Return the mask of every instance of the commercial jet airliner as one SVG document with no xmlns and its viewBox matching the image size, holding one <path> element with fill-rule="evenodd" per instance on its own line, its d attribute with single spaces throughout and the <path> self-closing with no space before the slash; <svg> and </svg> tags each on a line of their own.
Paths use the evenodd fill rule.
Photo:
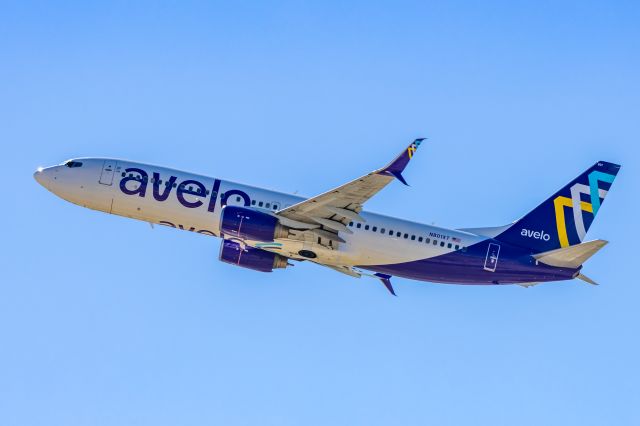
<svg viewBox="0 0 640 426">
<path fill-rule="evenodd" d="M 407 184 L 403 172 L 424 139 L 416 139 L 386 166 L 314 197 L 306 198 L 153 165 L 109 158 L 81 158 L 69 160 L 60 165 L 38 169 L 33 176 L 45 188 L 67 201 L 95 210 L 221 238 L 219 261 L 262 272 L 293 266 L 291 261 L 309 261 L 353 277 L 371 276 L 380 280 L 391 294 L 396 295 L 390 281 L 392 276 L 437 283 L 494 285 L 517 284 L 526 287 L 544 282 L 577 279 L 593 284 L 597 284 L 581 272 L 583 263 L 608 242 L 603 240 L 583 241 L 619 170 L 619 165 L 600 160 L 533 210 L 509 225 L 483 228 L 447 229 L 364 211 L 363 204 L 394 180 Z"/>
</svg>

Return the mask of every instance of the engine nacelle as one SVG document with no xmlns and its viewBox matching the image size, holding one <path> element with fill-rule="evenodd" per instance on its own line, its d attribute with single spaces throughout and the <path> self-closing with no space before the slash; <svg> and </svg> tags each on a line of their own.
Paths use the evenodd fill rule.
<svg viewBox="0 0 640 426">
<path fill-rule="evenodd" d="M 247 246 L 244 250 L 239 243 L 223 239 L 219 256 L 220 261 L 242 267 L 262 272 L 271 272 L 275 269 L 284 268 L 288 267 L 287 258 L 278 254 Z"/>
<path fill-rule="evenodd" d="M 249 240 L 265 242 L 270 242 L 277 238 L 285 238 L 289 235 L 287 229 L 279 223 L 279 220 L 275 217 L 266 213 L 242 207 L 234 206 L 226 206 L 222 209 L 220 223 L 220 230 L 222 234 L 244 240 Z"/>
</svg>

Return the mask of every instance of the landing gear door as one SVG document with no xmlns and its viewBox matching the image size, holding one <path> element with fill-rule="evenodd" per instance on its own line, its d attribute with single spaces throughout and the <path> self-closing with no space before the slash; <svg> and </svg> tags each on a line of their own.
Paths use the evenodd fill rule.
<svg viewBox="0 0 640 426">
<path fill-rule="evenodd" d="M 105 160 L 103 166 L 100 176 L 99 183 L 105 185 L 112 185 L 113 180 L 115 171 L 117 164 L 117 162 L 113 160 Z"/>
<path fill-rule="evenodd" d="M 492 243 L 489 243 L 484 265 L 484 270 L 492 272 L 495 272 L 497 266 L 499 255 L 500 249 L 500 245 Z"/>
</svg>

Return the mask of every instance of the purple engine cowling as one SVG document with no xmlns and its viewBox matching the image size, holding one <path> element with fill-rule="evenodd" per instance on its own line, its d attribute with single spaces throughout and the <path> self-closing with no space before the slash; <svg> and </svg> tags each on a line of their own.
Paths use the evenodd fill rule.
<svg viewBox="0 0 640 426">
<path fill-rule="evenodd" d="M 220 222 L 220 230 L 223 235 L 245 240 L 251 240 L 265 242 L 270 242 L 277 238 L 286 238 L 288 234 L 287 230 L 280 224 L 277 218 L 266 213 L 242 207 L 234 206 L 225 206 L 222 210 Z"/>
<path fill-rule="evenodd" d="M 288 265 L 286 257 L 259 249 L 248 246 L 243 250 L 240 244 L 236 242 L 227 240 L 223 240 L 221 246 L 219 260 L 223 262 L 250 269 L 262 272 L 272 272 L 273 269 L 286 268 Z"/>
</svg>

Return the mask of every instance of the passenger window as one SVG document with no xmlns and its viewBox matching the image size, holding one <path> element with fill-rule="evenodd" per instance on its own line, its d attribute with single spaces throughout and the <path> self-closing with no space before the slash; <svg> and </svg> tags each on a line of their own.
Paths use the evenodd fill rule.
<svg viewBox="0 0 640 426">
<path fill-rule="evenodd" d="M 375 226 L 373 226 L 372 229 L 373 232 L 377 232 L 377 227 Z"/>
<path fill-rule="evenodd" d="M 412 235 L 411 238 L 412 242 L 413 241 L 416 239 L 415 235 Z"/>
<path fill-rule="evenodd" d="M 271 204 L 270 203 L 266 203 L 265 206 L 266 208 L 270 208 L 271 206 Z M 240 199 L 240 197 L 237 197 L 237 201 L 241 200 Z"/>
<path fill-rule="evenodd" d="M 251 205 L 256 205 L 256 200 L 252 200 L 251 203 Z"/>
<path fill-rule="evenodd" d="M 173 186 L 173 188 L 176 188 L 177 187 L 177 183 L 174 183 Z"/>
<path fill-rule="evenodd" d="M 280 203 L 274 203 L 273 205 L 273 209 L 275 210 L 279 210 L 280 209 L 279 204 Z"/>
<path fill-rule="evenodd" d="M 404 239 L 407 239 L 409 235 L 406 233 L 404 235 Z"/>
<path fill-rule="evenodd" d="M 190 192 L 193 191 L 193 187 L 191 186 L 190 185 L 188 189 Z"/>
<path fill-rule="evenodd" d="M 121 175 L 122 177 L 126 177 L 126 173 L 124 172 L 122 172 Z"/>
<path fill-rule="evenodd" d="M 362 226 L 361 222 L 360 224 L 359 222 L 356 226 L 357 228 L 361 228 Z"/>
<path fill-rule="evenodd" d="M 393 230 L 389 230 L 389 235 L 392 236 L 394 231 Z"/>
<path fill-rule="evenodd" d="M 447 248 L 450 248 L 448 249 L 452 248 L 452 243 L 448 243 L 447 246 Z"/>
<path fill-rule="evenodd" d="M 455 245 L 455 250 L 459 250 L 459 245 Z"/>
<path fill-rule="evenodd" d="M 369 225 L 365 225 L 365 229 L 364 227 L 365 230 L 369 230 Z"/>
<path fill-rule="evenodd" d="M 352 222 L 350 222 L 348 226 L 352 227 L 354 223 Z"/>
<path fill-rule="evenodd" d="M 236 198 L 236 202 L 240 202 L 241 200 L 241 199 L 238 195 Z M 268 208 L 268 205 L 267 206 Z"/>
<path fill-rule="evenodd" d="M 401 235 L 401 232 L 397 232 L 396 235 L 397 237 L 401 237 L 402 233 Z"/>
<path fill-rule="evenodd" d="M 434 239 L 433 241 L 433 245 L 437 245 L 438 241 L 437 243 L 437 240 Z"/>
<path fill-rule="evenodd" d="M 419 237 L 418 240 L 420 242 L 424 241 L 423 240 L 423 237 Z"/>
<path fill-rule="evenodd" d="M 264 204 L 261 200 L 258 204 L 259 207 L 263 207 L 263 203 Z"/>
<path fill-rule="evenodd" d="M 440 244 L 441 247 L 444 247 L 445 245 L 444 241 L 441 241 Z"/>
<path fill-rule="evenodd" d="M 430 242 L 430 238 L 426 238 L 425 241 L 425 243 L 429 244 Z"/>
<path fill-rule="evenodd" d="M 385 228 L 381 228 L 380 232 L 383 234 L 385 233 Z"/>
</svg>

